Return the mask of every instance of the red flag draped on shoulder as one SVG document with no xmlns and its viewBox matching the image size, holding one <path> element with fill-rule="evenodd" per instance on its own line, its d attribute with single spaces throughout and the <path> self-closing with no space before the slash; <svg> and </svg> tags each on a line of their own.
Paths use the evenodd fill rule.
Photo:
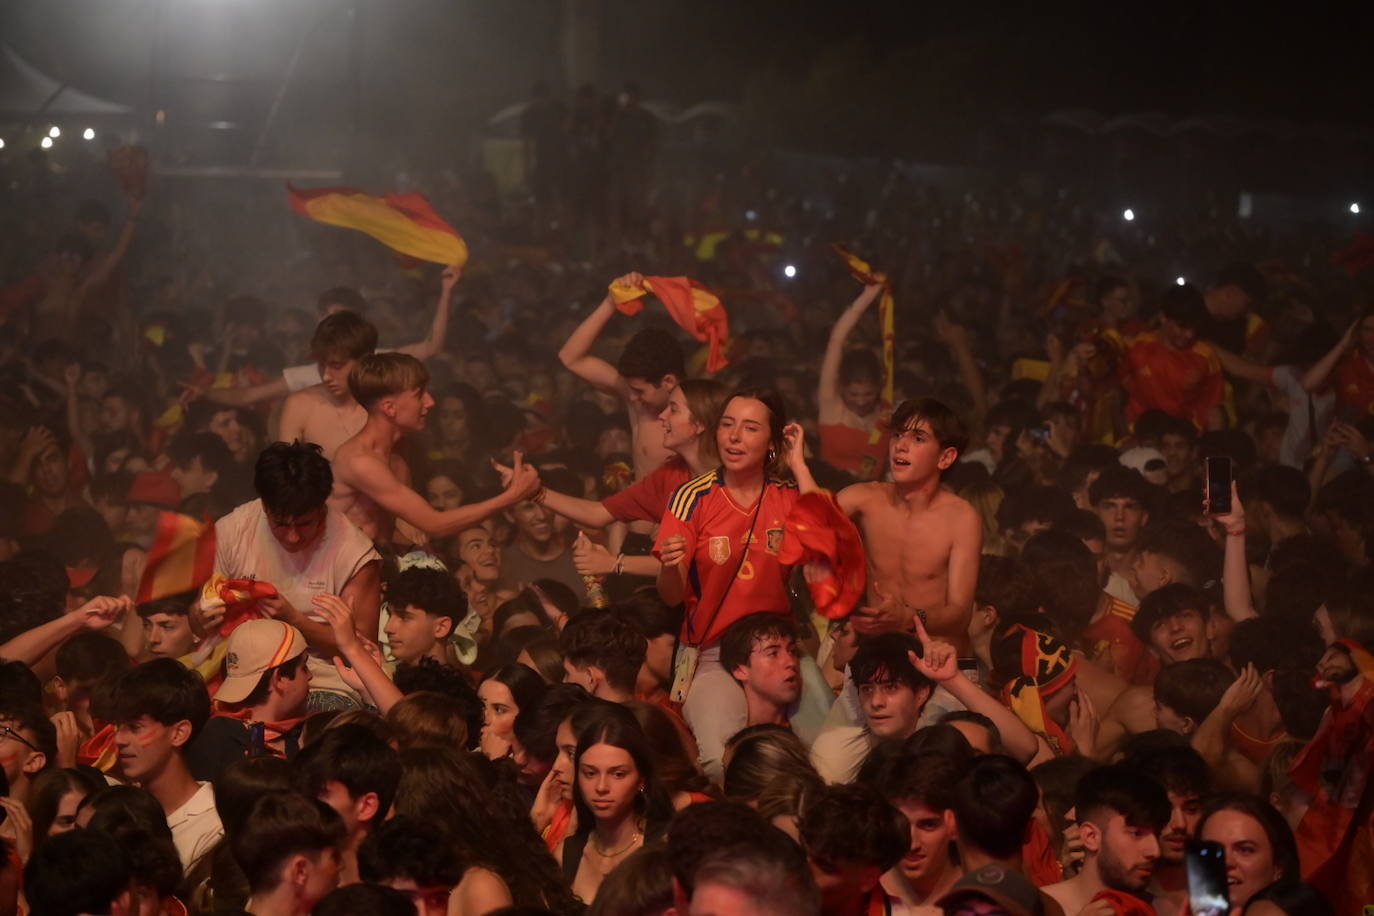
<svg viewBox="0 0 1374 916">
<path fill-rule="evenodd" d="M 699 341 L 709 345 L 707 371 L 715 372 L 729 365 L 725 353 L 729 338 L 728 316 L 719 297 L 697 281 L 684 277 L 645 276 L 643 286 L 613 283 L 608 288 L 620 312 L 629 315 L 639 314 L 643 307 L 642 299 L 648 293 L 652 293 L 660 299 L 677 324 Z"/>
<path fill-rule="evenodd" d="M 866 557 L 858 529 L 827 491 L 802 494 L 784 522 L 784 534 L 778 556 L 781 563 L 788 565 L 804 564 L 804 575 L 817 612 L 828 619 L 838 619 L 849 615 L 863 595 L 866 587 Z"/>
<path fill-rule="evenodd" d="M 845 262 L 852 276 L 865 285 L 880 284 L 884 287 L 879 303 L 879 316 L 882 332 L 882 347 L 885 378 L 882 394 L 882 402 L 886 410 L 892 409 L 894 397 L 895 303 L 890 284 L 884 274 L 874 271 L 870 265 L 837 243 L 831 246 Z"/>
<path fill-rule="evenodd" d="M 140 582 L 136 603 L 143 603 L 198 588 L 212 576 L 216 544 L 214 522 L 207 520 L 202 522 L 178 513 L 163 511 L 159 515 L 155 539 L 147 555 L 146 565 Z"/>
<path fill-rule="evenodd" d="M 333 187 L 309 189 L 297 189 L 288 184 L 288 200 L 293 210 L 313 220 L 366 233 L 397 252 L 422 260 L 441 264 L 462 266 L 468 259 L 467 245 L 457 231 L 438 215 L 422 195 L 415 193 L 388 193 L 379 197 L 351 188 Z"/>
</svg>

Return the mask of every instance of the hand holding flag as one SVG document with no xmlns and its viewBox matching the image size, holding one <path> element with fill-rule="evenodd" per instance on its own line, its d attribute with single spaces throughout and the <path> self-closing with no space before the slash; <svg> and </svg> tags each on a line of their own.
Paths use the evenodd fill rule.
<svg viewBox="0 0 1374 916">
<path fill-rule="evenodd" d="M 895 334 L 894 301 L 890 283 L 884 274 L 874 271 L 870 265 L 837 243 L 831 246 L 845 262 L 852 276 L 866 286 L 879 286 L 883 292 L 879 305 L 879 316 L 882 332 L 882 346 L 885 377 L 882 395 L 882 403 L 887 410 L 893 406 L 894 394 Z"/>
<path fill-rule="evenodd" d="M 697 281 L 684 277 L 644 276 L 631 272 L 610 284 L 609 293 L 621 312 L 628 315 L 638 314 L 643 308 L 642 297 L 651 292 L 660 299 L 677 324 L 699 341 L 709 345 L 707 371 L 715 372 L 729 365 L 725 350 L 729 340 L 728 316 L 719 297 Z"/>
</svg>

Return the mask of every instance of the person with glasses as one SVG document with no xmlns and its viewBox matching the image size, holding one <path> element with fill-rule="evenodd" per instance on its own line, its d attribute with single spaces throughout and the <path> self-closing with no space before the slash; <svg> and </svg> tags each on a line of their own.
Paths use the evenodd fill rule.
<svg viewBox="0 0 1374 916">
<path fill-rule="evenodd" d="M 56 730 L 39 703 L 21 689 L 8 689 L 7 678 L 0 681 L 0 766 L 10 786 L 8 798 L 21 805 L 27 800 L 32 781 L 40 772 L 56 764 Z"/>
</svg>

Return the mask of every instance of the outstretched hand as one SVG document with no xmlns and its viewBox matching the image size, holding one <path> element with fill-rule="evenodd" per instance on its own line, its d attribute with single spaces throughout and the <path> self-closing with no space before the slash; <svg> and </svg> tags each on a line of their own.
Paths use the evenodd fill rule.
<svg viewBox="0 0 1374 916">
<path fill-rule="evenodd" d="M 1218 704 L 1223 710 L 1238 715 L 1251 707 L 1263 689 L 1264 682 L 1256 667 L 1252 662 L 1243 667 L 1234 682 L 1227 688 Z"/>
<path fill-rule="evenodd" d="M 525 465 L 522 451 L 516 449 L 512 466 L 508 467 L 500 464 L 493 459 L 491 464 L 501 477 L 504 488 L 504 494 L 512 504 L 528 500 L 536 496 L 541 489 L 542 485 L 537 470 L 531 465 Z"/>
<path fill-rule="evenodd" d="M 783 430 L 783 449 L 785 463 L 790 469 L 805 464 L 806 458 L 805 450 L 806 446 L 804 429 L 800 424 L 794 421 L 787 424 Z"/>
<path fill-rule="evenodd" d="M 612 284 L 631 287 L 643 287 L 645 279 L 641 273 L 632 271 L 615 279 Z"/>
<path fill-rule="evenodd" d="M 99 630 L 106 628 L 133 609 L 133 601 L 129 596 L 123 595 L 118 597 L 106 596 L 96 596 L 70 613 L 77 615 L 86 629 Z"/>
</svg>

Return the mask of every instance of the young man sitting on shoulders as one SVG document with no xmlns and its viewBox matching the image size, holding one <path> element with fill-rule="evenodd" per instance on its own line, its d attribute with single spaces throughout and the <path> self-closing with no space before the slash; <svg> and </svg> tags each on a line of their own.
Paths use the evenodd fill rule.
<svg viewBox="0 0 1374 916">
<path fill-rule="evenodd" d="M 941 473 L 954 464 L 968 440 L 962 424 L 947 406 L 931 398 L 903 402 L 892 414 L 889 453 L 892 481 L 857 484 L 839 492 L 838 505 L 857 522 L 867 551 L 869 574 L 868 605 L 853 616 L 859 632 L 910 631 L 913 618 L 919 614 L 932 635 L 952 642 L 962 656 L 970 654 L 967 633 L 982 544 L 982 522 L 977 512 L 967 502 L 941 486 Z"/>
<path fill-rule="evenodd" d="M 746 698 L 748 715 L 745 725 L 778 724 L 790 727 L 789 710 L 800 698 L 803 685 L 800 664 L 801 650 L 795 625 L 784 615 L 764 612 L 749 615 L 732 624 L 721 638 L 721 666 L 740 684 Z"/>
<path fill-rule="evenodd" d="M 425 418 L 434 401 L 426 390 L 430 374 L 418 360 L 398 352 L 364 356 L 348 375 L 349 390 L 368 416 L 360 431 L 340 446 L 333 459 L 334 487 L 329 502 L 377 543 L 390 543 L 398 517 L 431 537 L 446 537 L 473 526 L 497 512 L 536 495 L 540 487 L 537 473 L 517 455 L 510 482 L 501 494 L 482 502 L 445 511 L 436 510 L 409 485 L 410 474 L 396 447 L 406 434 L 423 430 Z"/>
</svg>

